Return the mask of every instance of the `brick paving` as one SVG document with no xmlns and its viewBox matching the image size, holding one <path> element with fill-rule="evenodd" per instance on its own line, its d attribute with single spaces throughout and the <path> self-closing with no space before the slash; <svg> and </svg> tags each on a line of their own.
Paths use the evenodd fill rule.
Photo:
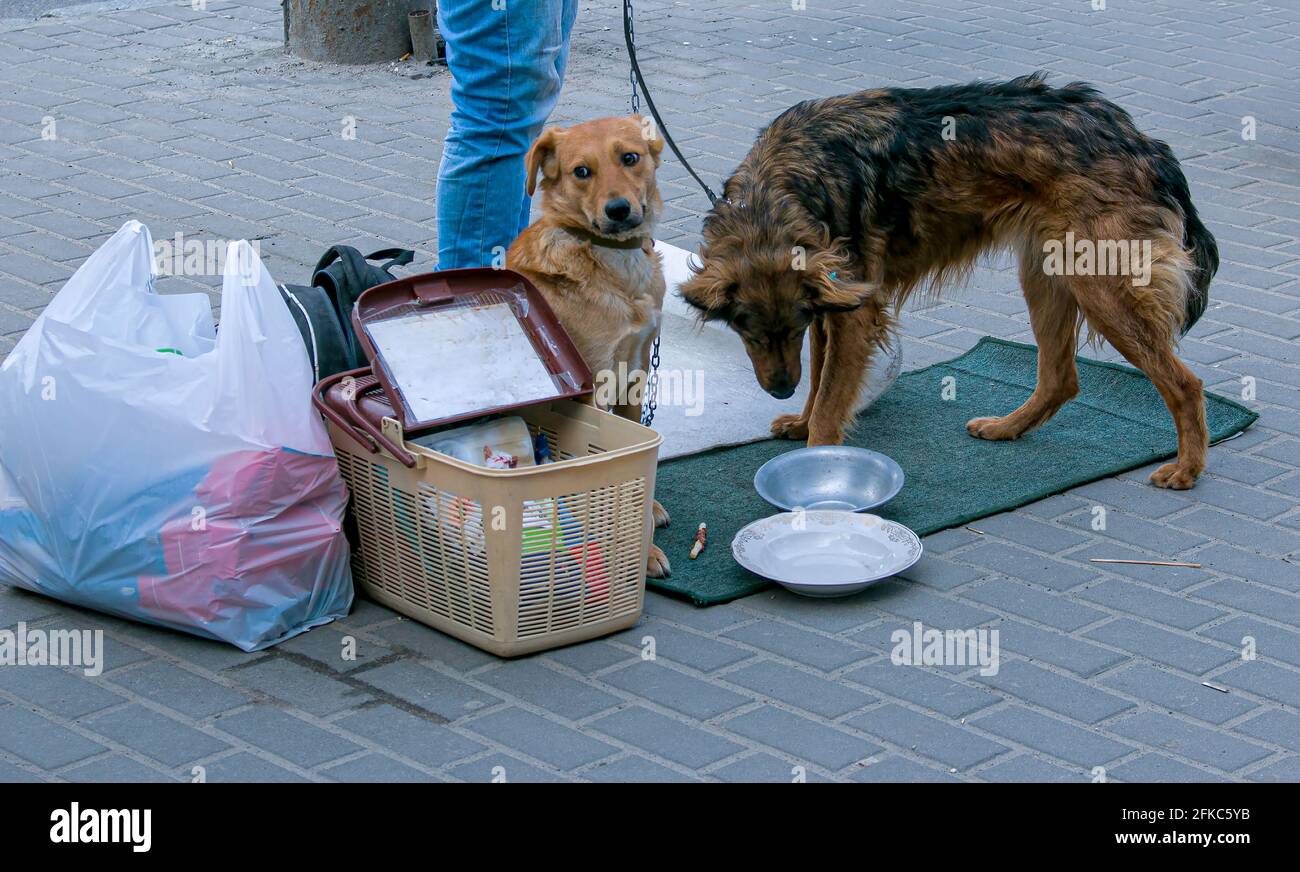
<svg viewBox="0 0 1300 872">
<path fill-rule="evenodd" d="M 815 603 L 772 591 L 704 611 L 651 593 L 641 625 L 611 638 L 505 663 L 362 600 L 346 619 L 258 655 L 89 613 L 0 587 L 0 624 L 104 629 L 109 658 L 102 676 L 35 667 L 0 668 L 0 780 L 190 780 L 201 766 L 208 780 L 888 780 L 1059 781 L 1124 780 L 1300 780 L 1300 157 L 1300 110 L 1293 79 L 1300 62 L 1300 7 L 1295 3 L 1109 3 L 925 2 L 691 3 L 637 0 L 644 69 L 681 145 L 712 180 L 731 169 L 764 122 L 798 99 L 893 83 L 916 86 L 1049 70 L 1056 80 L 1090 79 L 1177 151 L 1224 258 L 1208 311 L 1182 349 L 1209 387 L 1237 397 L 1252 379 L 1259 424 L 1212 451 L 1208 474 L 1190 494 L 1153 490 L 1140 470 L 925 539 L 927 555 L 913 572 L 851 600 Z M 276 278 L 298 282 L 328 243 L 403 244 L 432 261 L 433 182 L 447 115 L 447 74 L 412 80 L 384 65 L 344 70 L 283 56 L 278 3 L 210 1 L 202 12 L 177 2 L 0 24 L 0 353 L 7 351 L 80 262 L 127 217 L 145 220 L 156 236 L 256 237 Z M 979 269 L 969 289 L 904 319 L 907 368 L 955 356 L 987 332 L 1031 340 L 1013 270 L 1000 258 Z M 583 3 L 558 123 L 624 111 L 628 89 L 615 2 Z M 999 629 L 1001 669 L 892 666 L 890 632 L 918 620 L 930 627 Z M 705 201 L 673 161 L 663 167 L 667 241 L 693 247 Z M 1202 570 L 1096 565 L 1092 556 L 1193 560 Z M 162 290 L 215 290 L 217 277 L 167 278 Z M 357 660 L 340 659 L 345 635 L 357 640 Z M 1245 638 L 1255 640 L 1256 659 L 1241 656 Z M 355 118 L 356 139 L 339 135 Z"/>
</svg>

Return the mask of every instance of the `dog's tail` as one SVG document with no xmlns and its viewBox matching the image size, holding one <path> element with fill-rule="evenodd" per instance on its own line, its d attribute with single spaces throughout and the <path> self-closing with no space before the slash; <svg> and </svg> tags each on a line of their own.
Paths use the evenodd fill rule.
<svg viewBox="0 0 1300 872">
<path fill-rule="evenodd" d="M 1208 293 L 1211 280 L 1219 266 L 1219 255 L 1216 240 L 1199 218 L 1194 206 L 1189 199 L 1184 202 L 1184 247 L 1192 254 L 1197 270 L 1192 291 L 1188 295 L 1186 303 L 1186 317 L 1181 331 L 1184 335 L 1192 328 L 1206 309 L 1209 297 Z"/>
<path fill-rule="evenodd" d="M 1185 300 L 1185 316 L 1180 332 L 1185 335 L 1195 324 L 1207 309 L 1209 285 L 1219 266 L 1219 254 L 1216 240 L 1200 219 L 1197 210 L 1191 200 L 1188 184 L 1179 164 L 1168 147 L 1164 146 L 1158 162 L 1157 194 L 1180 210 L 1183 217 L 1183 247 L 1192 258 L 1195 268 Z"/>
</svg>

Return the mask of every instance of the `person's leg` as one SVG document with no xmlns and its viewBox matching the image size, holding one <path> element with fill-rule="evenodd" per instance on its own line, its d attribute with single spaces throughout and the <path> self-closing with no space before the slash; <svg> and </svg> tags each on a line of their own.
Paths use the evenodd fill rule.
<svg viewBox="0 0 1300 872">
<path fill-rule="evenodd" d="M 562 11 L 561 15 L 562 37 L 562 45 L 554 57 L 554 68 L 556 80 L 563 83 L 570 47 L 570 35 L 578 12 L 578 0 L 561 0 Z M 532 199 L 524 195 L 522 203 L 517 232 L 522 232 L 530 222 L 531 205 Z M 530 144 L 540 135 L 545 119 L 528 137 Z"/>
<path fill-rule="evenodd" d="M 552 6 L 558 10 L 561 33 L 561 40 L 558 50 L 554 52 L 552 59 L 553 76 L 556 82 L 562 83 L 565 75 L 570 45 L 570 35 L 578 12 L 578 0 L 545 0 L 544 5 Z M 530 224 L 531 198 L 525 195 L 522 198 L 521 208 L 516 233 L 523 231 Z M 541 119 L 529 133 L 528 139 L 530 145 L 541 132 L 546 120 L 554 106 L 555 102 L 553 98 Z"/>
<path fill-rule="evenodd" d="M 504 251 L 527 222 L 528 204 L 525 194 L 523 159 L 532 140 L 537 136 L 558 99 L 570 33 L 577 6 L 572 0 L 508 0 L 499 4 L 482 0 L 443 0 L 438 5 L 439 27 L 447 44 L 447 62 L 453 77 L 451 123 L 444 145 L 437 190 L 438 269 L 491 265 L 494 247 Z"/>
</svg>

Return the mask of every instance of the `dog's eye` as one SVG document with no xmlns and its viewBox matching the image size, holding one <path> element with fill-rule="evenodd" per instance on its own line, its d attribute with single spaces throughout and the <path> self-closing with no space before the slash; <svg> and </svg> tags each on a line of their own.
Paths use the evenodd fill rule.
<svg viewBox="0 0 1300 872">
<path fill-rule="evenodd" d="M 638 163 L 640 159 L 640 155 L 635 152 L 630 152 L 622 154 L 622 161 L 625 166 L 632 166 Z"/>
<path fill-rule="evenodd" d="M 585 179 L 591 176 L 591 170 L 586 165 L 580 165 L 573 170 L 574 176 L 580 179 Z"/>
</svg>

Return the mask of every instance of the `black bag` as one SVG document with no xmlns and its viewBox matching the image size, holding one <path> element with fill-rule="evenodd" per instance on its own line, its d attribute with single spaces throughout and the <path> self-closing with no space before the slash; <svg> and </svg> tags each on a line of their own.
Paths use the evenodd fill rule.
<svg viewBox="0 0 1300 872">
<path fill-rule="evenodd" d="M 368 288 L 396 279 L 391 273 L 391 267 L 408 264 L 414 259 L 414 251 L 395 248 L 379 250 L 365 256 L 352 246 L 332 246 L 322 255 L 313 272 L 311 286 L 279 285 L 280 291 L 303 337 L 317 382 L 336 373 L 367 366 L 368 362 L 353 331 L 351 313 L 357 297 Z M 368 261 L 385 259 L 378 267 Z"/>
</svg>

